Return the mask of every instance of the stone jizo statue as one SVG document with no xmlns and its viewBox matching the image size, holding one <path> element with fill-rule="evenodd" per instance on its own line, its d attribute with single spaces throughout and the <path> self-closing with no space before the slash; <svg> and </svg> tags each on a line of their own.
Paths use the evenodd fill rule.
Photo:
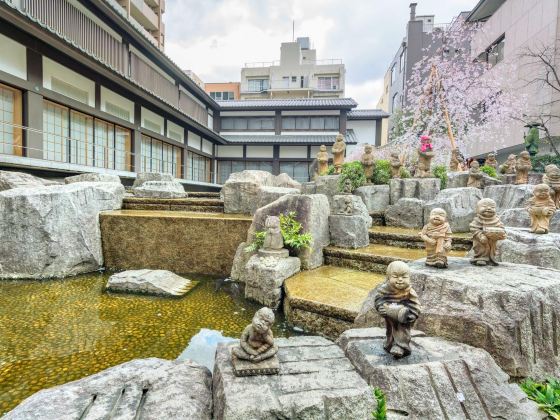
<svg viewBox="0 0 560 420">
<path fill-rule="evenodd" d="M 328 163 L 329 157 L 326 146 L 325 145 L 321 145 L 319 151 L 316 156 L 317 161 L 318 165 L 317 172 L 319 176 L 322 176 L 327 175 L 328 171 Z"/>
<path fill-rule="evenodd" d="M 252 323 L 245 328 L 240 338 L 239 347 L 232 347 L 232 354 L 239 359 L 246 360 L 256 363 L 271 358 L 276 355 L 278 348 L 275 344 L 271 328 L 274 323 L 275 317 L 273 311 L 267 307 L 263 307 L 256 312 L 253 318 Z"/>
<path fill-rule="evenodd" d="M 373 178 L 374 174 L 375 164 L 373 152 L 373 148 L 370 144 L 366 144 L 361 159 L 361 163 L 364 170 L 366 179 L 366 183 L 373 183 Z"/>
<path fill-rule="evenodd" d="M 335 143 L 332 148 L 333 160 L 333 164 L 335 168 L 335 173 L 340 175 L 344 161 L 344 156 L 346 147 L 343 135 L 339 133 L 336 137 Z"/>
<path fill-rule="evenodd" d="M 535 186 L 533 193 L 533 197 L 529 199 L 526 208 L 529 213 L 531 220 L 531 232 L 538 234 L 545 234 L 549 232 L 550 221 L 556 210 L 556 205 L 550 194 L 550 187 L 546 184 L 542 183 Z"/>
<path fill-rule="evenodd" d="M 434 176 L 431 170 L 431 162 L 436 153 L 433 150 L 433 146 L 431 143 L 431 139 L 428 135 L 424 135 L 420 137 L 421 143 L 418 152 L 418 163 L 416 172 L 414 177 L 421 178 L 430 178 L 434 177 Z"/>
<path fill-rule="evenodd" d="M 516 155 L 514 154 L 510 154 L 507 159 L 499 168 L 500 173 L 508 175 L 517 173 L 516 172 Z"/>
<path fill-rule="evenodd" d="M 447 268 L 448 264 L 447 259 L 447 253 L 451 250 L 452 240 L 451 236 L 452 232 L 449 224 L 447 220 L 447 214 L 445 210 L 440 208 L 434 208 L 430 213 L 428 225 L 427 223 L 419 234 L 424 243 L 427 255 L 425 265 L 440 268 Z"/>
<path fill-rule="evenodd" d="M 390 156 L 391 176 L 393 178 L 400 178 L 400 171 L 402 166 L 402 162 L 397 152 L 392 152 Z"/>
<path fill-rule="evenodd" d="M 545 174 L 543 177 L 543 183 L 547 184 L 550 188 L 550 194 L 555 203 L 556 208 L 560 210 L 560 170 L 555 164 L 550 164 L 545 167 Z"/>
<path fill-rule="evenodd" d="M 375 293 L 374 302 L 376 310 L 385 320 L 386 326 L 386 340 L 384 345 L 384 349 L 396 358 L 400 358 L 410 355 L 411 351 L 410 343 L 411 339 L 410 331 L 420 314 L 421 308 L 416 292 L 411 288 L 410 279 L 410 269 L 407 264 L 401 261 L 394 261 L 388 265 L 386 279 L 384 283 L 377 287 Z"/>
<path fill-rule="evenodd" d="M 507 235 L 503 224 L 500 220 L 496 213 L 496 204 L 494 200 L 488 198 L 484 198 L 477 203 L 476 215 L 473 221 L 470 225 L 470 230 L 473 235 L 473 249 L 474 255 L 471 260 L 471 263 L 479 266 L 494 265 L 498 265 L 496 259 L 497 245 L 497 241 L 506 239 Z"/>
<path fill-rule="evenodd" d="M 483 187 L 483 173 L 480 169 L 480 165 L 477 161 L 473 161 L 470 168 L 469 173 L 469 177 L 467 183 L 467 187 L 470 187 L 482 189 Z"/>
<path fill-rule="evenodd" d="M 496 169 L 498 168 L 498 163 L 496 159 L 496 154 L 494 153 L 489 153 L 486 160 L 485 161 L 484 165 L 492 167 Z"/>
<path fill-rule="evenodd" d="M 343 214 L 346 215 L 353 215 L 354 211 L 354 208 L 353 197 L 349 196 L 346 196 L 344 199 L 344 203 Z"/>
<path fill-rule="evenodd" d="M 352 181 L 348 178 L 346 179 L 345 180 L 343 186 L 343 193 L 346 194 L 352 194 L 353 190 L 353 188 Z"/>
<path fill-rule="evenodd" d="M 528 184 L 528 176 L 529 172 L 532 168 L 532 164 L 530 158 L 529 152 L 525 151 L 522 151 L 519 156 L 516 163 L 516 185 L 523 184 Z"/>
<path fill-rule="evenodd" d="M 278 250 L 283 249 L 284 245 L 283 238 L 281 232 L 280 225 L 280 221 L 279 217 L 275 216 L 267 216 L 265 223 L 266 233 L 263 248 L 266 250 Z"/>
<path fill-rule="evenodd" d="M 451 172 L 455 172 L 462 171 L 463 169 L 464 158 L 460 152 L 459 149 L 455 148 L 451 150 L 450 166 L 449 167 Z"/>
</svg>

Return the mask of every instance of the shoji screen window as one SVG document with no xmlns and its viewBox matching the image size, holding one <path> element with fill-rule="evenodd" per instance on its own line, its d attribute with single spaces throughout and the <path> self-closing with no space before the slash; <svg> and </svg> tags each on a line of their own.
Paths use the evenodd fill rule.
<svg viewBox="0 0 560 420">
<path fill-rule="evenodd" d="M 44 159 L 56 161 L 66 162 L 68 149 L 67 145 L 69 125 L 69 112 L 68 108 L 44 100 L 43 115 L 43 155 Z"/>
<path fill-rule="evenodd" d="M 20 91 L 1 84 L 0 85 L 0 153 L 21 156 L 23 155 L 22 132 L 21 126 L 22 122 L 22 95 Z"/>
</svg>

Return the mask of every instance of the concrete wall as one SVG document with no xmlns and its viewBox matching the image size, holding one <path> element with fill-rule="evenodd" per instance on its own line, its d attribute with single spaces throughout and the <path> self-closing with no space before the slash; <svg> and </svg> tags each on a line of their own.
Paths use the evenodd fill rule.
<svg viewBox="0 0 560 420">
<path fill-rule="evenodd" d="M 376 128 L 377 120 L 347 120 L 347 129 L 352 129 L 354 132 L 359 143 L 367 143 L 372 145 L 376 144 Z"/>
</svg>

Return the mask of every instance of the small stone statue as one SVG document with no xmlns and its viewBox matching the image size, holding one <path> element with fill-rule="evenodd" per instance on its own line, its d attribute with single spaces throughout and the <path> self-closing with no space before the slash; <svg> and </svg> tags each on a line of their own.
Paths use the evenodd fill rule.
<svg viewBox="0 0 560 420">
<path fill-rule="evenodd" d="M 501 165 L 500 164 L 499 170 L 501 174 L 505 174 L 507 175 L 516 173 L 516 155 L 512 154 L 510 154 L 505 162 Z"/>
<path fill-rule="evenodd" d="M 525 151 L 522 151 L 519 156 L 516 163 L 516 180 L 515 182 L 517 185 L 522 184 L 528 184 L 528 173 L 532 168 L 532 164 L 530 158 L 529 152 Z"/>
<path fill-rule="evenodd" d="M 289 251 L 284 248 L 284 244 L 280 226 L 280 219 L 276 216 L 267 216 L 265 223 L 265 227 L 266 231 L 263 246 L 258 252 L 261 257 L 268 257 L 285 258 L 289 256 Z"/>
<path fill-rule="evenodd" d="M 344 203 L 343 214 L 346 215 L 353 215 L 354 212 L 353 197 L 352 197 L 348 195 L 344 197 Z"/>
<path fill-rule="evenodd" d="M 546 184 L 539 184 L 535 186 L 533 193 L 533 197 L 529 199 L 526 208 L 529 213 L 531 220 L 531 232 L 538 234 L 545 234 L 549 232 L 550 221 L 556 210 L 556 205 L 550 194 L 550 187 Z"/>
<path fill-rule="evenodd" d="M 256 363 L 272 358 L 276 355 L 278 348 L 275 344 L 271 328 L 275 319 L 274 313 L 270 308 L 264 307 L 256 312 L 253 318 L 252 323 L 245 328 L 241 335 L 240 339 L 239 346 L 232 348 L 232 353 L 236 358 Z"/>
<path fill-rule="evenodd" d="M 545 167 L 545 174 L 543 177 L 543 182 L 549 186 L 551 190 L 550 194 L 555 203 L 556 208 L 560 210 L 560 170 L 555 164 L 550 164 Z"/>
<path fill-rule="evenodd" d="M 459 149 L 455 148 L 451 150 L 450 166 L 450 170 L 451 172 L 455 172 L 462 171 L 463 169 L 464 158 L 460 152 Z"/>
<path fill-rule="evenodd" d="M 384 349 L 396 358 L 400 358 L 410 355 L 411 351 L 410 345 L 411 337 L 410 331 L 420 314 L 421 308 L 416 292 L 411 288 L 410 281 L 410 269 L 407 264 L 401 261 L 394 261 L 388 265 L 386 279 L 384 283 L 376 288 L 374 302 L 376 310 L 385 320 L 386 326 L 386 340 L 384 345 Z"/>
<path fill-rule="evenodd" d="M 428 224 L 425 225 L 419 235 L 424 242 L 427 254 L 426 265 L 438 268 L 447 268 L 447 254 L 451 249 L 452 238 L 451 237 L 452 232 L 449 224 L 447 220 L 447 214 L 445 210 L 440 208 L 434 208 L 430 213 Z"/>
<path fill-rule="evenodd" d="M 397 152 L 392 152 L 390 156 L 391 176 L 393 178 L 400 178 L 400 171 L 402 166 L 402 162 Z"/>
<path fill-rule="evenodd" d="M 342 169 L 342 165 L 344 162 L 344 155 L 346 146 L 343 135 L 339 133 L 336 137 L 335 143 L 332 148 L 333 158 L 333 162 L 335 169 L 335 174 L 340 174 Z"/>
<path fill-rule="evenodd" d="M 435 154 L 432 147 L 430 136 L 424 135 L 420 137 L 421 142 L 420 146 L 418 150 L 418 156 L 419 154 L 417 169 L 415 175 L 418 178 L 430 178 L 435 177 L 431 171 L 431 162 Z"/>
<path fill-rule="evenodd" d="M 485 161 L 484 165 L 487 166 L 493 167 L 495 169 L 499 168 L 498 167 L 498 163 L 496 159 L 496 154 L 494 153 L 489 153 L 486 160 Z"/>
<path fill-rule="evenodd" d="M 353 188 L 352 181 L 348 178 L 346 178 L 343 185 L 343 194 L 352 194 Z"/>
<path fill-rule="evenodd" d="M 316 157 L 318 164 L 317 172 L 319 176 L 322 176 L 327 175 L 328 171 L 328 162 L 329 158 L 326 146 L 321 144 L 319 152 L 317 153 Z"/>
<path fill-rule="evenodd" d="M 374 174 L 375 164 L 373 152 L 373 148 L 370 144 L 366 144 L 361 159 L 361 163 L 364 170 L 365 175 L 366 179 L 366 183 L 373 183 L 373 178 Z"/>
<path fill-rule="evenodd" d="M 470 262 L 473 264 L 481 266 L 492 265 L 498 265 L 496 259 L 497 241 L 506 239 L 507 235 L 503 224 L 496 214 L 496 204 L 494 200 L 488 198 L 484 198 L 477 203 L 476 215 L 470 226 L 470 230 L 473 235 L 473 247 L 474 255 Z"/>
<path fill-rule="evenodd" d="M 467 187 L 472 187 L 482 189 L 483 187 L 483 174 L 480 168 L 479 162 L 475 160 L 471 164 L 469 172 L 469 177 L 467 183 Z"/>
</svg>

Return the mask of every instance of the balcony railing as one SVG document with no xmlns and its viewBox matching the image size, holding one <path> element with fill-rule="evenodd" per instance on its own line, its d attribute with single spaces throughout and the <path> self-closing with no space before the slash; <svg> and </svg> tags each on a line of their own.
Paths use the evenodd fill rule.
<svg viewBox="0 0 560 420">
<path fill-rule="evenodd" d="M 302 59 L 302 64 L 325 65 L 343 65 L 343 59 L 330 59 L 312 60 L 308 60 Z M 244 64 L 244 68 L 264 68 L 274 66 L 280 66 L 281 63 L 280 60 L 273 60 L 275 61 L 255 62 L 248 62 Z"/>
</svg>

